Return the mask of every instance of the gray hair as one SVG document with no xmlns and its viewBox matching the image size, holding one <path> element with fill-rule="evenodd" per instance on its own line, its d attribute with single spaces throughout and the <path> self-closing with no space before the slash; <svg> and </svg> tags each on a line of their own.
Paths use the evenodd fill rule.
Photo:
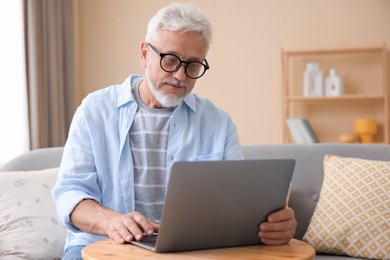
<svg viewBox="0 0 390 260">
<path fill-rule="evenodd" d="M 204 41 L 206 45 L 206 50 L 208 50 L 211 43 L 212 37 L 212 30 L 211 25 L 208 19 L 199 9 L 190 4 L 173 3 L 159 10 L 151 19 L 148 24 L 146 37 L 145 38 L 145 42 L 151 43 L 156 33 L 161 30 L 175 31 L 196 32 L 200 33 L 201 37 Z"/>
</svg>

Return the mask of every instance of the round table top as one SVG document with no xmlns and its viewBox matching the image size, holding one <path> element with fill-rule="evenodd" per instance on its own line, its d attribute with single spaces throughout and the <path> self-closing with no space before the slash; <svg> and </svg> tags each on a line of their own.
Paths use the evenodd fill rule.
<svg viewBox="0 0 390 260">
<path fill-rule="evenodd" d="M 106 259 L 110 260 L 133 259 L 184 259 L 233 259 L 268 259 L 279 260 L 294 259 L 307 260 L 315 258 L 315 251 L 313 247 L 303 241 L 292 239 L 288 245 L 278 246 L 271 246 L 261 245 L 224 248 L 201 250 L 167 253 L 156 253 L 131 244 L 119 244 L 109 239 L 93 243 L 85 247 L 82 251 L 82 256 L 84 260 L 89 260 Z"/>
</svg>

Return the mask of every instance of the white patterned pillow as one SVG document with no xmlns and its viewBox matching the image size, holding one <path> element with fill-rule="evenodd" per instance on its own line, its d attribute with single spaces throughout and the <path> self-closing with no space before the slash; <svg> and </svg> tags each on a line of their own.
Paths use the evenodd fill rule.
<svg viewBox="0 0 390 260">
<path fill-rule="evenodd" d="M 366 258 L 385 259 L 390 259 L 390 163 L 386 162 L 353 158 L 345 158 L 327 154 L 324 158 L 324 179 L 319 200 L 307 231 L 303 240 L 311 244 L 318 252 Z"/>
<path fill-rule="evenodd" d="M 10 259 L 60 259 L 62 255 L 66 236 L 66 230 L 57 222 L 56 211 L 54 204 L 51 197 L 51 190 L 55 183 L 58 172 L 58 168 L 36 171 L 0 172 L 0 258 L 5 260 Z"/>
</svg>

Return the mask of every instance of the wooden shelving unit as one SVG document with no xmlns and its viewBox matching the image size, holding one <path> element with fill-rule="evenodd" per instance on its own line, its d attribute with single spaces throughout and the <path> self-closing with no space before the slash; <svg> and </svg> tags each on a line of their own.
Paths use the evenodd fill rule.
<svg viewBox="0 0 390 260">
<path fill-rule="evenodd" d="M 293 142 L 285 118 L 294 117 L 304 117 L 309 121 L 320 142 L 338 142 L 339 135 L 354 132 L 354 119 L 359 118 L 374 118 L 378 124 L 378 131 L 374 138 L 374 143 L 389 143 L 389 104 L 387 52 L 386 45 L 375 47 L 317 50 L 300 50 L 290 51 L 282 50 L 282 110 L 283 142 L 288 143 Z M 303 74 L 308 62 L 318 62 L 325 78 L 328 74 L 330 68 L 335 68 L 337 72 L 344 80 L 344 92 L 343 96 L 331 97 L 324 96 L 318 97 L 303 97 Z"/>
</svg>

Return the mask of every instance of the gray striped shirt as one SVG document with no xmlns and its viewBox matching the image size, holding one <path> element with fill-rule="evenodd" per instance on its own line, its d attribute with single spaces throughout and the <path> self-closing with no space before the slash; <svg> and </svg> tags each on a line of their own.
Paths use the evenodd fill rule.
<svg viewBox="0 0 390 260">
<path fill-rule="evenodd" d="M 138 88 L 139 82 L 133 89 L 133 94 L 138 105 L 138 110 L 135 118 L 129 133 L 130 145 L 132 153 L 134 165 L 135 201 L 135 209 L 145 216 L 153 221 L 159 222 L 161 215 L 162 208 L 165 196 L 166 182 L 166 155 L 168 138 L 169 124 L 172 113 L 174 109 L 155 109 L 148 107 L 140 100 Z"/>
</svg>

